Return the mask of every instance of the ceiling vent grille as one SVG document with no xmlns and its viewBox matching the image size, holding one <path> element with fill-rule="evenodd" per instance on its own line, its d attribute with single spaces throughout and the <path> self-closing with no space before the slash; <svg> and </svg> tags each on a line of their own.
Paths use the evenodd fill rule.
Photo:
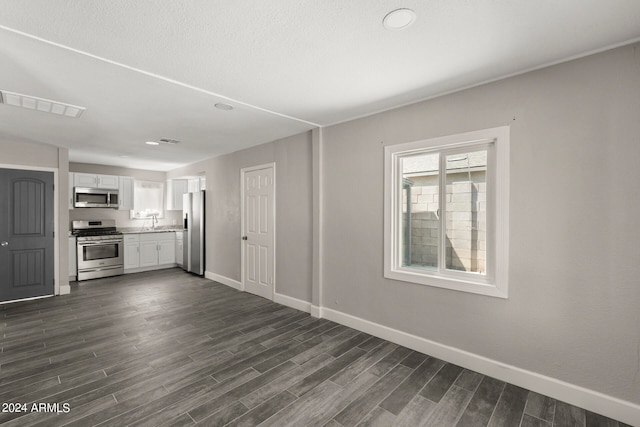
<svg viewBox="0 0 640 427">
<path fill-rule="evenodd" d="M 74 118 L 78 118 L 87 108 L 32 96 L 11 92 L 4 90 L 0 90 L 0 103 L 12 106 L 64 116 Z"/>
</svg>

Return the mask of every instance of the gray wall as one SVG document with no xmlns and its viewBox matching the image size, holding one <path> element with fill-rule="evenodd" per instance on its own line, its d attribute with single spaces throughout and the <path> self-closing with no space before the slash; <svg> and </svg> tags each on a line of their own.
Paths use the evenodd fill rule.
<svg viewBox="0 0 640 427">
<path fill-rule="evenodd" d="M 311 132 L 288 138 L 204 161 L 168 172 L 168 178 L 174 178 L 205 173 L 207 185 L 206 196 L 206 241 L 207 245 L 206 270 L 236 281 L 241 281 L 241 255 L 240 172 L 241 168 L 276 162 L 276 292 L 306 301 L 311 301 L 312 235 L 312 209 Z"/>
<path fill-rule="evenodd" d="M 47 145 L 14 140 L 0 139 L 0 164 L 21 165 L 25 166 L 40 167 L 57 168 L 59 160 L 58 155 L 59 148 Z"/>
<path fill-rule="evenodd" d="M 640 344 L 640 229 L 637 218 L 640 207 L 640 45 L 636 44 L 362 119 L 324 129 L 324 229 L 323 302 L 324 306 L 489 358 L 640 404 L 639 352 Z M 511 125 L 510 256 L 509 299 L 499 299 L 383 279 L 383 146 L 504 125 Z"/>
</svg>

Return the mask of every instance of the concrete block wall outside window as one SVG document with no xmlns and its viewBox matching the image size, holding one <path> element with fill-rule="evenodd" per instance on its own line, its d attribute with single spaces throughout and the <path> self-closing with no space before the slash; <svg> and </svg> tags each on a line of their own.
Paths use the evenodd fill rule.
<svg viewBox="0 0 640 427">
<path fill-rule="evenodd" d="M 467 173 L 449 174 L 448 179 L 446 199 L 449 208 L 446 220 L 447 240 L 445 262 L 448 268 L 464 271 L 486 272 L 486 171 L 476 171 L 471 173 L 471 182 Z M 437 176 L 418 176 L 410 178 L 413 183 L 411 190 L 410 266 L 437 267 L 439 222 L 439 201 Z M 403 196 L 404 213 L 407 211 L 406 192 Z"/>
</svg>

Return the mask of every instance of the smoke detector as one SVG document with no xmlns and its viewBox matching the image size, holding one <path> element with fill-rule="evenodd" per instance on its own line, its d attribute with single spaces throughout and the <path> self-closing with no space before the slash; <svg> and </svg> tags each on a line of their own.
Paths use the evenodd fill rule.
<svg viewBox="0 0 640 427">
<path fill-rule="evenodd" d="M 87 108 L 46 99 L 8 91 L 4 90 L 0 90 L 0 103 L 12 106 L 43 112 L 74 118 L 78 118 Z"/>
</svg>

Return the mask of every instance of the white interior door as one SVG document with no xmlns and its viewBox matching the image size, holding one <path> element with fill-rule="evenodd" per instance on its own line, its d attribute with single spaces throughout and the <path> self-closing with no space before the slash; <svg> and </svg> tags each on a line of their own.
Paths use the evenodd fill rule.
<svg viewBox="0 0 640 427">
<path fill-rule="evenodd" d="M 243 284 L 244 290 L 271 300 L 273 296 L 275 279 L 275 193 L 274 164 L 242 169 L 241 173 L 242 185 L 242 210 Z"/>
</svg>

